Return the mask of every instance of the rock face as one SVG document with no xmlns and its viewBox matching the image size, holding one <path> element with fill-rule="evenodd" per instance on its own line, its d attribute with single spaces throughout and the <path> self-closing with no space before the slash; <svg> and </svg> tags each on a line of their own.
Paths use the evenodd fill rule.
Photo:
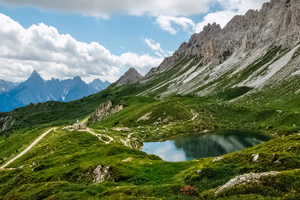
<svg viewBox="0 0 300 200">
<path fill-rule="evenodd" d="M 98 165 L 96 169 L 93 172 L 93 183 L 100 183 L 106 180 L 110 179 L 111 176 L 109 171 L 110 167 L 108 166 L 106 166 Z"/>
<path fill-rule="evenodd" d="M 198 34 L 193 34 L 188 43 L 183 43 L 179 48 L 172 56 L 165 59 L 158 68 L 153 69 L 145 76 L 148 77 L 154 74 L 159 73 L 174 66 L 176 60 L 183 57 L 190 56 L 202 57 L 203 64 L 211 63 L 215 66 L 226 60 L 235 52 L 250 52 L 254 49 L 263 46 L 279 46 L 283 49 L 293 46 L 299 41 L 300 35 L 300 0 L 270 0 L 272 2 L 264 3 L 261 10 L 249 10 L 244 16 L 235 16 L 223 29 L 217 24 L 209 24 Z"/>
<path fill-rule="evenodd" d="M 12 126 L 13 126 L 15 122 L 14 118 L 6 113 L 0 113 L 0 132 L 5 130 L 7 127 Z"/>
<path fill-rule="evenodd" d="M 107 101 L 107 102 L 100 104 L 100 105 L 95 111 L 89 118 L 87 121 L 87 125 L 92 124 L 96 122 L 100 121 L 107 118 L 111 115 L 120 111 L 123 110 L 123 106 L 121 105 L 115 105 L 114 107 L 111 101 Z"/>
<path fill-rule="evenodd" d="M 140 93 L 139 96 L 156 95 L 157 98 L 175 94 L 199 96 L 210 96 L 222 94 L 222 92 L 229 93 L 235 90 L 244 91 L 239 93 L 239 97 L 233 99 L 259 92 L 272 96 L 276 92 L 278 96 L 296 93 L 300 90 L 299 80 L 300 72 L 300 0 L 272 0 L 268 3 L 265 3 L 260 10 L 250 10 L 244 15 L 234 17 L 223 29 L 217 24 L 210 24 L 205 27 L 202 32 L 192 35 L 188 43 L 183 43 L 179 48 L 172 56 L 167 58 L 156 68 L 151 69 L 140 83 L 151 86 Z"/>
<path fill-rule="evenodd" d="M 135 70 L 137 69 L 131 68 L 117 81 L 117 86 L 121 86 L 121 85 L 137 83 L 144 78 L 143 77 L 137 70 Z"/>
</svg>

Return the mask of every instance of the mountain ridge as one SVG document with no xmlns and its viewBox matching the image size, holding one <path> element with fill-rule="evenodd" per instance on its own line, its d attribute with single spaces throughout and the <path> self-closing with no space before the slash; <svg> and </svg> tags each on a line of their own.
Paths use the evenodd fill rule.
<svg viewBox="0 0 300 200">
<path fill-rule="evenodd" d="M 296 0 L 272 0 L 271 2 L 265 3 L 259 11 L 255 10 L 249 10 L 246 14 L 233 17 L 223 29 L 215 23 L 205 26 L 202 32 L 192 35 L 188 43 L 184 42 L 172 56 L 167 58 L 157 67 L 150 70 L 141 82 L 143 85 L 150 85 L 152 86 L 139 94 L 145 96 L 155 94 L 162 96 L 166 96 L 174 94 L 199 96 L 216 95 L 224 90 L 231 89 L 235 87 L 245 87 L 254 88 L 247 94 L 256 93 L 262 90 L 268 91 L 268 87 L 272 85 L 279 87 L 284 84 L 296 91 L 299 87 L 296 80 L 299 76 L 300 66 L 299 50 L 300 34 L 300 2 Z"/>
<path fill-rule="evenodd" d="M 250 9 L 245 15 L 237 15 L 232 18 L 223 29 L 216 23 L 206 25 L 201 32 L 192 35 L 188 43 L 183 42 L 173 55 L 165 59 L 158 67 L 151 70 L 146 74 L 146 78 L 152 75 L 155 71 L 159 72 L 169 68 L 181 56 L 193 55 L 203 57 L 204 64 L 211 62 L 214 66 L 219 64 L 225 60 L 229 58 L 229 56 L 222 56 L 227 52 L 231 54 L 238 50 L 245 52 L 253 50 L 258 46 L 280 46 L 284 49 L 292 46 L 299 42 L 300 18 L 299 14 L 300 8 L 300 2 L 296 0 L 285 1 L 287 0 L 271 0 L 270 2 L 264 3 L 262 7 L 259 11 Z"/>
<path fill-rule="evenodd" d="M 0 95 L 0 110 L 6 112 L 14 109 L 15 108 L 22 107 L 31 103 L 45 102 L 52 100 L 66 102 L 75 100 L 98 92 L 109 86 L 109 82 L 103 82 L 99 79 L 92 82 L 88 84 L 83 81 L 78 75 L 72 79 L 61 80 L 52 78 L 51 80 L 44 80 L 35 69 L 30 76 L 26 81 L 21 83 L 16 87 L 8 92 L 4 93 Z"/>
</svg>

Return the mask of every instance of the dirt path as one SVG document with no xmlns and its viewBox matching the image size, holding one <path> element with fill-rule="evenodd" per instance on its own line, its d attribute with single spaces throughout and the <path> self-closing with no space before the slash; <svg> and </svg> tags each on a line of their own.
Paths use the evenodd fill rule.
<svg viewBox="0 0 300 200">
<path fill-rule="evenodd" d="M 50 132 L 54 129 L 55 129 L 57 128 L 53 128 L 49 129 L 49 130 L 45 132 L 40 136 L 29 146 L 23 151 L 15 157 L 14 158 L 10 160 L 2 166 L 1 165 L 0 170 L 2 170 L 14 161 L 26 153 L 34 146 L 43 138 Z"/>
<path fill-rule="evenodd" d="M 193 121 L 197 118 L 199 114 L 198 113 L 194 113 L 194 112 L 191 108 L 191 114 L 192 112 L 193 116 L 191 120 Z"/>
<path fill-rule="evenodd" d="M 133 134 L 135 133 L 130 133 L 125 141 L 125 138 L 124 140 L 122 139 L 119 140 L 126 146 L 130 148 L 132 148 L 130 141 L 130 138 L 132 134 Z"/>
<path fill-rule="evenodd" d="M 111 137 L 105 134 L 98 134 L 94 132 L 89 128 L 86 128 L 86 130 L 83 130 L 81 131 L 85 131 L 90 133 L 96 136 L 97 138 L 98 136 L 98 139 L 106 143 L 107 144 L 108 144 L 113 141 L 115 140 Z M 106 137 L 110 139 L 110 141 L 106 141 L 102 139 L 102 136 Z"/>
</svg>

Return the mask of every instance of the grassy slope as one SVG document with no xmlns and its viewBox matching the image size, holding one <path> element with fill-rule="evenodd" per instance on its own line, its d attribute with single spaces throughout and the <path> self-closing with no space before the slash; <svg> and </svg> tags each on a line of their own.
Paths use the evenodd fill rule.
<svg viewBox="0 0 300 200">
<path fill-rule="evenodd" d="M 50 133 L 28 153 L 10 165 L 17 169 L 9 171 L 0 171 L 0 199 L 118 199 L 122 197 L 130 199 L 154 198 L 177 199 L 190 199 L 194 197 L 180 195 L 180 188 L 190 185 L 199 191 L 199 197 L 206 199 L 237 199 L 241 198 L 248 199 L 258 198 L 271 199 L 288 198 L 295 199 L 299 198 L 299 179 L 300 149 L 299 142 L 300 136 L 294 135 L 300 131 L 300 105 L 299 96 L 292 90 L 296 80 L 276 86 L 264 93 L 254 93 L 233 101 L 228 101 L 248 92 L 251 88 L 229 89 L 208 97 L 178 96 L 156 99 L 160 92 L 166 89 L 168 85 L 146 97 L 136 97 L 135 95 L 152 87 L 172 74 L 181 66 L 187 64 L 189 59 L 182 59 L 175 68 L 163 75 L 159 75 L 146 85 L 133 85 L 118 87 L 112 86 L 97 94 L 70 103 L 50 102 L 34 105 L 30 105 L 7 114 L 15 119 L 15 124 L 6 131 L 0 134 L 0 159 L 1 165 L 24 149 L 41 134 L 50 127 L 61 126 L 57 130 Z M 132 146 L 140 147 L 143 141 L 159 141 L 178 136 L 179 134 L 198 133 L 204 130 L 225 129 L 239 129 L 260 131 L 265 134 L 272 135 L 275 139 L 263 144 L 238 152 L 223 156 L 222 161 L 212 162 L 213 158 L 174 163 L 164 162 L 155 156 L 146 154 L 137 149 L 131 149 L 123 145 L 122 140 L 128 139 L 129 133 L 114 131 L 112 127 L 130 127 L 133 134 L 130 140 Z M 109 100 L 116 104 L 122 104 L 126 109 L 98 123 L 91 125 L 95 132 L 106 134 L 114 138 L 114 142 L 107 145 L 88 132 L 71 132 L 60 129 L 64 126 L 74 123 L 77 119 L 84 120 L 103 102 Z M 215 188 L 222 185 L 235 176 L 253 172 L 265 172 L 274 170 L 283 172 L 275 177 L 265 178 L 258 184 L 250 183 L 227 189 L 216 195 L 214 193 Z M 103 183 L 93 184 L 92 172 L 99 165 L 110 166 L 111 178 Z M 260 64 L 249 66 L 249 73 L 258 69 Z M 252 162 L 253 154 L 259 154 L 259 162 Z M 151 112 L 149 119 L 137 121 L 143 116 Z M 268 57 L 279 50 L 264 55 Z M 193 64 L 200 62 L 196 58 Z M 291 91 L 285 95 L 283 91 Z M 198 116 L 192 120 L 196 112 Z M 129 162 L 122 161 L 131 158 Z M 282 95 L 278 99 L 278 92 Z M 202 173 L 195 173 L 200 169 Z"/>
<path fill-rule="evenodd" d="M 185 198 L 180 194 L 180 188 L 190 184 L 200 192 L 200 196 L 204 198 L 229 197 L 233 199 L 233 195 L 245 195 L 250 198 L 259 195 L 269 197 L 297 196 L 299 192 L 299 173 L 298 169 L 300 162 L 300 147 L 299 143 L 300 136 L 294 135 L 278 138 L 254 147 L 223 156 L 222 161 L 212 162 L 213 158 L 209 158 L 175 163 L 165 162 L 156 157 L 137 150 L 131 149 L 117 142 L 113 142 L 108 145 L 100 141 L 94 136 L 86 132 L 70 132 L 59 129 L 50 133 L 28 153 L 9 166 L 19 169 L 0 172 L 0 199 L 40 199 L 44 198 L 51 199 L 61 199 L 65 198 L 78 199 L 84 198 L 91 199 L 97 199 L 135 198 L 140 199 L 146 197 L 173 199 L 181 199 Z M 253 172 L 264 172 L 267 171 L 283 171 L 283 173 L 273 178 L 265 178 L 261 184 L 250 184 L 242 185 L 222 191 L 216 197 L 211 189 L 215 188 L 224 184 L 230 179 L 238 175 Z M 99 165 L 110 166 L 111 179 L 102 183 L 93 184 L 91 172 Z M 259 154 L 259 162 L 252 162 L 254 152 Z M 116 139 L 113 132 L 106 132 Z M 128 158 L 132 159 L 128 162 L 122 162 Z M 196 172 L 202 170 L 200 174 Z"/>
</svg>

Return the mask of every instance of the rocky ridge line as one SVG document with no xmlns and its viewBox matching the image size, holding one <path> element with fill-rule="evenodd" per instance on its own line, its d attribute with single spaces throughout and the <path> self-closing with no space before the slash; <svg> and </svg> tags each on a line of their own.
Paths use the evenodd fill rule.
<svg viewBox="0 0 300 200">
<path fill-rule="evenodd" d="M 300 36 L 300 0 L 272 0 L 269 2 L 264 4 L 260 10 L 250 10 L 244 15 L 240 15 L 233 17 L 223 29 L 215 23 L 206 25 L 201 33 L 192 35 L 188 43 L 184 42 L 172 56 L 167 58 L 156 68 L 151 69 L 149 73 L 144 76 L 147 78 L 154 74 L 162 72 L 171 68 L 179 58 L 190 56 L 195 56 L 203 58 L 203 64 L 211 63 L 216 66 L 228 59 L 234 52 L 242 52 L 249 53 L 253 50 L 265 46 L 271 47 L 274 46 L 279 46 L 283 49 L 294 46 L 299 42 Z"/>
</svg>

